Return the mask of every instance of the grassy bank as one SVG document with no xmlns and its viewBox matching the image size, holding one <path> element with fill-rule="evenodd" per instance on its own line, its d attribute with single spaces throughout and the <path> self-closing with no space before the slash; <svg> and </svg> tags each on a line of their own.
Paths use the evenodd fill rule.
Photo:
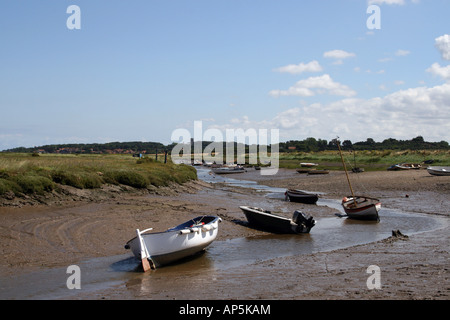
<svg viewBox="0 0 450 320">
<path fill-rule="evenodd" d="M 41 155 L 0 153 L 0 196 L 12 192 L 16 195 L 25 194 L 42 194 L 54 190 L 60 185 L 67 185 L 81 189 L 92 189 L 99 188 L 105 184 L 125 185 L 142 189 L 152 186 L 167 186 L 170 182 L 181 183 L 197 179 L 196 170 L 190 166 L 184 165 L 175 165 L 170 162 L 166 164 L 148 159 L 137 160 L 129 155 L 67 155 L 45 154 Z"/>
<path fill-rule="evenodd" d="M 427 160 L 435 160 L 432 165 L 445 166 L 450 166 L 450 150 L 405 150 L 401 151 L 393 150 L 374 150 L 372 151 L 358 151 L 355 153 L 347 151 L 343 151 L 344 159 L 348 168 L 354 167 L 356 161 L 356 166 L 364 168 L 368 171 L 385 170 L 391 165 L 399 163 L 421 163 Z M 280 167 L 294 169 L 300 167 L 300 162 L 314 162 L 319 164 L 318 169 L 343 170 L 340 156 L 338 151 L 323 151 L 319 152 L 306 152 L 284 153 L 280 154 Z"/>
</svg>

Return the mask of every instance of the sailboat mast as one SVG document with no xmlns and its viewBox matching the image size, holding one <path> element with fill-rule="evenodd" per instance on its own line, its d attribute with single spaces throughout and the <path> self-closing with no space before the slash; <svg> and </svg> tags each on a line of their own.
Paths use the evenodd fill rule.
<svg viewBox="0 0 450 320">
<path fill-rule="evenodd" d="M 340 145 L 339 139 L 338 141 L 336 138 L 336 141 L 340 155 L 341 159 L 345 172 L 350 189 L 354 202 L 355 204 L 356 202 L 356 198 L 353 191 L 348 174 L 346 167 L 341 150 Z"/>
</svg>

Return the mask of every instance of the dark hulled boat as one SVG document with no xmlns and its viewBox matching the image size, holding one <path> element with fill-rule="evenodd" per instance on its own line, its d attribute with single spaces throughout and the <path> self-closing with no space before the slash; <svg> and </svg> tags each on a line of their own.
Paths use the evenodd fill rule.
<svg viewBox="0 0 450 320">
<path fill-rule="evenodd" d="M 318 201 L 318 197 L 319 198 L 317 194 L 309 193 L 299 190 L 293 189 L 289 189 L 285 191 L 286 201 L 288 198 L 291 202 L 295 202 L 309 204 L 314 204 Z"/>
<path fill-rule="evenodd" d="M 315 221 L 312 216 L 299 211 L 295 211 L 292 219 L 291 219 L 274 214 L 269 211 L 256 207 L 240 206 L 240 208 L 243 212 L 248 220 L 249 224 L 271 232 L 278 233 L 296 234 L 305 233 L 309 233 L 311 229 L 315 224 Z"/>
</svg>

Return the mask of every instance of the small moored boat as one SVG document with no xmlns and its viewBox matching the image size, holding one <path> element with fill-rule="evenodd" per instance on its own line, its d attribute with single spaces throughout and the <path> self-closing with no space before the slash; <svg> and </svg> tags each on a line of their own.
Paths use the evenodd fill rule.
<svg viewBox="0 0 450 320">
<path fill-rule="evenodd" d="M 344 210 L 348 217 L 348 218 L 360 220 L 365 220 L 380 221 L 379 217 L 378 212 L 381 208 L 381 203 L 379 199 L 367 197 L 359 196 L 344 197 L 342 200 L 342 205 Z"/>
<path fill-rule="evenodd" d="M 221 167 L 213 168 L 211 169 L 213 173 L 218 174 L 228 174 L 241 173 L 245 172 L 245 168 L 241 166 L 235 166 L 227 167 L 223 166 L 225 167 Z"/>
<path fill-rule="evenodd" d="M 301 167 L 311 167 L 318 166 L 318 164 L 316 163 L 306 163 L 302 162 L 301 164 L 300 162 Z"/>
<path fill-rule="evenodd" d="M 450 176 L 450 167 L 448 166 L 431 166 L 427 168 L 427 172 L 432 175 L 439 176 Z"/>
<path fill-rule="evenodd" d="M 421 166 L 420 164 L 408 163 L 398 163 L 400 164 L 396 164 L 391 166 L 386 170 L 392 171 L 401 170 L 408 170 L 415 169 L 417 170 L 421 168 Z"/>
<path fill-rule="evenodd" d="M 137 236 L 126 243 L 125 248 L 131 250 L 135 257 L 141 260 L 144 271 L 162 266 L 195 254 L 201 251 L 214 241 L 218 233 L 218 223 L 222 220 L 218 217 L 214 216 L 199 216 L 175 227 L 162 232 L 148 233 L 153 229 L 151 228 L 142 231 L 136 230 Z"/>
<path fill-rule="evenodd" d="M 296 210 L 293 215 L 292 219 L 291 219 L 274 214 L 269 211 L 257 207 L 239 206 L 245 215 L 250 225 L 256 226 L 268 231 L 276 233 L 283 233 L 292 234 L 309 233 L 311 229 L 315 224 L 315 221 L 312 216 Z"/>
<path fill-rule="evenodd" d="M 338 147 L 339 152 L 348 183 L 352 196 L 343 198 L 341 203 L 346 214 L 348 218 L 352 219 L 361 220 L 369 220 L 380 221 L 379 217 L 378 212 L 381 208 L 381 203 L 378 199 L 369 197 L 361 196 L 355 196 L 352 188 L 347 170 L 342 153 L 339 140 L 336 139 L 336 143 Z"/>
<path fill-rule="evenodd" d="M 319 198 L 317 194 L 308 193 L 300 190 L 292 189 L 287 189 L 285 193 L 285 200 L 289 199 L 291 203 L 292 202 L 296 202 L 310 204 L 314 204 L 318 201 L 318 197 Z"/>
</svg>

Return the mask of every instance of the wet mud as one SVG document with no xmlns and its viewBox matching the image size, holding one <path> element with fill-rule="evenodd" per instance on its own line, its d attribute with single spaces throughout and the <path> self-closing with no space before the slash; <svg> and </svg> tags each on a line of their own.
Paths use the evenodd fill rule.
<svg viewBox="0 0 450 320">
<path fill-rule="evenodd" d="M 199 177 L 208 183 L 192 183 L 189 192 L 182 191 L 164 195 L 131 193 L 110 199 L 58 206 L 31 206 L 20 208 L 0 208 L 0 235 L 2 243 L 0 269 L 0 299 L 360 299 L 448 299 L 450 295 L 449 273 L 448 202 L 449 177 L 436 177 L 432 182 L 424 171 L 394 173 L 394 177 L 383 172 L 363 174 L 355 184 L 358 189 L 363 185 L 383 202 L 379 223 L 354 221 L 336 216 L 340 211 L 339 199 L 345 187 L 340 172 L 330 173 L 333 177 L 299 176 L 292 170 L 280 170 L 279 175 L 269 178 L 254 171 L 228 177 L 211 175 L 208 169 L 200 168 Z M 203 214 L 219 215 L 223 220 L 219 228 L 219 236 L 203 253 L 169 266 L 145 273 L 140 272 L 138 261 L 123 246 L 134 234 L 135 229 L 151 228 L 162 231 L 192 217 Z M 251 228 L 240 209 L 240 205 L 258 206 L 288 217 L 297 209 L 313 215 L 317 222 L 310 234 L 292 235 L 277 235 Z M 284 201 L 284 191 L 287 187 L 319 192 L 321 196 L 316 206 Z M 378 265 L 382 272 L 382 290 L 369 290 L 366 283 L 368 277 L 367 268 L 371 265 Z M 68 277 L 67 266 L 77 264 L 81 271 L 81 290 L 68 290 L 66 283 Z M 401 230 L 407 237 L 392 237 L 392 230 Z"/>
</svg>

